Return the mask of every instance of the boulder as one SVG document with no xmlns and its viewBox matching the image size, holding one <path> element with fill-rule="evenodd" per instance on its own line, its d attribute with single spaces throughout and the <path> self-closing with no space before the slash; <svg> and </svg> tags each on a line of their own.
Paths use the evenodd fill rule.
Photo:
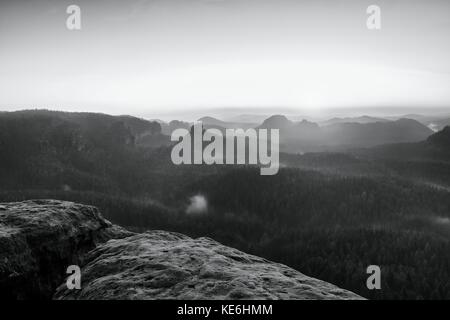
<svg viewBox="0 0 450 320">
<path fill-rule="evenodd" d="M 8 203 L 0 203 L 0 299 L 50 299 L 56 288 L 66 276 L 66 270 L 69 265 L 83 263 L 83 255 L 93 249 L 99 244 L 113 238 L 121 238 L 132 234 L 102 218 L 98 210 L 94 207 L 64 201 L 48 200 L 33 200 L 24 202 Z"/>
<path fill-rule="evenodd" d="M 162 231 L 150 231 L 122 239 L 112 240 L 99 246 L 87 255 L 86 264 L 82 270 L 82 288 L 78 290 L 69 290 L 64 283 L 58 288 L 54 298 L 60 299 L 212 299 L 363 299 L 359 296 L 323 281 L 309 277 L 289 267 L 260 258 L 223 245 L 209 238 L 193 239 L 181 234 Z"/>
<path fill-rule="evenodd" d="M 21 202 L 0 204 L 0 299 L 106 299 L 336 299 L 363 299 L 358 295 L 323 281 L 309 277 L 291 268 L 223 245 L 209 238 L 194 239 L 181 234 L 163 231 L 152 231 L 136 234 L 114 225 L 103 218 L 95 207 L 63 201 L 49 200 L 32 200 Z M 69 265 L 79 265 L 81 269 L 81 289 L 69 289 L 64 280 L 67 276 L 66 271 Z"/>
</svg>

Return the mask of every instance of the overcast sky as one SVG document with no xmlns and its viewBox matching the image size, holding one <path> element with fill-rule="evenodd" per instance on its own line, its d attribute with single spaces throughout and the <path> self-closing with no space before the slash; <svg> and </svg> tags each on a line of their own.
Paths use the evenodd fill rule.
<svg viewBox="0 0 450 320">
<path fill-rule="evenodd" d="M 409 107 L 430 108 L 450 106 L 450 0 L 392 0 L 388 1 L 342 0 L 133 0 L 129 1 L 113 0 L 67 1 L 61 0 L 0 1 L 0 110 L 35 108 L 103 112 L 113 114 L 131 114 L 152 117 L 172 113 L 187 113 L 191 110 L 244 108 L 257 110 L 286 109 L 302 112 L 317 112 L 321 110 L 358 107 Z M 82 31 L 69 31 L 66 27 L 66 7 L 74 3 L 81 7 Z M 372 3 L 381 7 L 382 30 L 372 31 L 366 28 L 367 8 Z"/>
</svg>

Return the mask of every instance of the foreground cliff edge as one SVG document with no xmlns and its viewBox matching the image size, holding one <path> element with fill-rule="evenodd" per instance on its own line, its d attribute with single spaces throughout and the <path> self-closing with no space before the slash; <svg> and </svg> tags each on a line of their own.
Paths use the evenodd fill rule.
<svg viewBox="0 0 450 320">
<path fill-rule="evenodd" d="M 95 207 L 57 200 L 32 200 L 21 202 L 0 204 L 0 299 L 106 299 L 363 299 L 358 295 L 323 281 L 308 277 L 293 269 L 222 245 L 208 238 L 193 239 L 180 234 L 162 231 L 151 231 L 140 234 L 134 234 L 105 220 Z M 81 265 L 81 290 L 69 290 L 65 284 L 66 268 L 72 264 Z"/>
</svg>

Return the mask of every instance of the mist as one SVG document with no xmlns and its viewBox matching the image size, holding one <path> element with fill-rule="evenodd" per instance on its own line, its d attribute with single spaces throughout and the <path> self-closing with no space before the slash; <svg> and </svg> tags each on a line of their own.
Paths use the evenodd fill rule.
<svg viewBox="0 0 450 320">
<path fill-rule="evenodd" d="M 208 205 L 207 200 L 204 196 L 199 194 L 194 196 L 189 199 L 190 203 L 187 207 L 186 210 L 186 214 L 189 215 L 199 215 L 206 214 L 208 210 Z"/>
</svg>

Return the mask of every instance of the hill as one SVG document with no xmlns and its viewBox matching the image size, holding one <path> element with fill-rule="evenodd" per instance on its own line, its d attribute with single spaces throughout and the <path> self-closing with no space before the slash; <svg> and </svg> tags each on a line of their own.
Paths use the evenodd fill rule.
<svg viewBox="0 0 450 320">
<path fill-rule="evenodd" d="M 259 128 L 272 129 L 280 129 L 280 150 L 287 153 L 300 153 L 318 151 L 340 151 L 353 148 L 366 147 L 371 147 L 384 144 L 406 142 L 415 142 L 424 140 L 434 132 L 432 130 L 417 121 L 409 119 L 400 119 L 396 121 L 387 121 L 360 123 L 352 122 L 339 122 L 321 127 L 316 123 L 311 122 L 304 120 L 300 122 L 294 122 L 281 115 L 275 115 L 265 120 Z"/>
<path fill-rule="evenodd" d="M 383 118 L 375 117 L 364 115 L 365 116 L 355 117 L 346 117 L 342 118 L 336 117 L 325 121 L 320 123 L 321 126 L 331 125 L 341 123 L 358 123 L 362 124 L 380 122 L 388 122 L 389 120 Z"/>
<path fill-rule="evenodd" d="M 2 188 L 14 187 L 19 188 L 24 185 L 37 187 L 70 188 L 89 190 L 98 188 L 114 190 L 118 184 L 129 185 L 128 178 L 124 175 L 135 176 L 134 185 L 138 180 L 139 174 L 138 169 L 149 149 L 170 144 L 169 138 L 161 133 L 161 127 L 159 123 L 128 116 L 113 116 L 91 113 L 71 113 L 40 110 L 30 110 L 17 112 L 0 113 L 0 151 L 2 155 L 0 162 L 0 174 L 2 178 Z"/>
</svg>

